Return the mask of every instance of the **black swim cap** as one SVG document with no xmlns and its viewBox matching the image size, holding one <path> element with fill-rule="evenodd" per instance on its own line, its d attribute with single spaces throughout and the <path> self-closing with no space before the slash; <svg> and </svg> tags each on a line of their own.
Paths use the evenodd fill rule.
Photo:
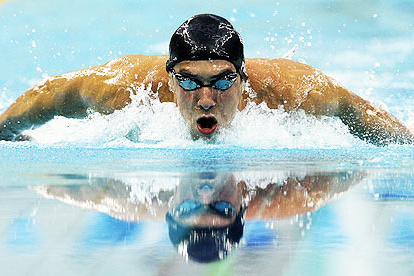
<svg viewBox="0 0 414 276">
<path fill-rule="evenodd" d="M 213 262 L 221 260 L 227 257 L 230 253 L 233 247 L 239 243 L 243 235 L 244 225 L 244 211 L 240 210 L 236 217 L 234 222 L 228 226 L 222 227 L 195 227 L 185 226 L 176 221 L 168 212 L 166 218 L 169 230 L 169 237 L 174 246 L 178 248 L 179 245 L 183 245 L 183 249 L 178 251 L 183 255 L 196 262 L 205 263 Z"/>
<path fill-rule="evenodd" d="M 170 55 L 166 65 L 167 72 L 170 72 L 177 63 L 187 60 L 218 60 L 216 59 L 226 60 L 232 63 L 243 79 L 247 79 L 247 75 L 245 71 L 244 61 L 243 40 L 239 34 L 227 20 L 219 16 L 211 14 L 201 14 L 190 18 L 181 25 L 174 33 L 171 38 L 169 48 Z"/>
</svg>

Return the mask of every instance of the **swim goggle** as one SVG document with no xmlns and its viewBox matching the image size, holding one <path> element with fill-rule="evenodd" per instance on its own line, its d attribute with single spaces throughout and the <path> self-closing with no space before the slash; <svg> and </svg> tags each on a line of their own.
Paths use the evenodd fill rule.
<svg viewBox="0 0 414 276">
<path fill-rule="evenodd" d="M 237 79 L 238 74 L 236 73 L 230 73 L 219 78 L 207 84 L 203 84 L 203 82 L 195 78 L 182 75 L 183 74 L 176 73 L 173 69 L 172 72 L 174 76 L 177 80 L 180 87 L 187 91 L 192 91 L 198 89 L 202 87 L 211 87 L 211 88 L 219 90 L 224 91 L 230 88 L 234 83 Z"/>
<path fill-rule="evenodd" d="M 192 200 L 185 200 L 174 209 L 172 213 L 175 217 L 182 218 L 188 217 L 196 214 L 204 210 L 209 210 L 214 213 L 222 217 L 231 217 L 236 216 L 237 212 L 234 206 L 230 203 L 226 201 L 219 201 L 207 204 L 203 204 L 199 202 Z"/>
</svg>

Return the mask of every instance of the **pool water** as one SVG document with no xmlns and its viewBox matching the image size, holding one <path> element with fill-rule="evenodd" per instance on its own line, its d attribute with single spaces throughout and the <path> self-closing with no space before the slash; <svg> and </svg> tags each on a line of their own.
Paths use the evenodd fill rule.
<svg viewBox="0 0 414 276">
<path fill-rule="evenodd" d="M 299 111 L 289 114 L 256 104 L 237 114 L 233 126 L 211 142 L 191 140 L 175 105 L 148 98 L 145 91 L 128 108 L 107 116 L 91 113 L 87 119 L 70 119 L 58 117 L 40 128 L 27 131 L 36 141 L 16 143 L 0 141 L 0 275 L 252 275 L 414 275 L 414 147 L 410 145 L 395 145 L 379 148 L 355 139 L 340 121 L 334 118 L 316 118 Z M 46 77 L 105 62 L 125 54 L 166 54 L 171 33 L 189 16 L 204 12 L 217 13 L 231 20 L 244 39 L 247 57 L 280 57 L 296 49 L 292 59 L 315 66 L 361 96 L 387 109 L 410 127 L 414 128 L 414 70 L 414 4 L 410 1 L 284 1 L 211 1 L 204 3 L 173 1 L 24 1 L 0 1 L 0 109 L 0 113 L 24 91 Z M 247 207 L 243 236 L 221 261 L 207 263 L 196 262 L 171 242 L 165 216 L 182 190 L 211 186 L 218 190 L 225 183 L 245 184 L 244 203 Z"/>
</svg>

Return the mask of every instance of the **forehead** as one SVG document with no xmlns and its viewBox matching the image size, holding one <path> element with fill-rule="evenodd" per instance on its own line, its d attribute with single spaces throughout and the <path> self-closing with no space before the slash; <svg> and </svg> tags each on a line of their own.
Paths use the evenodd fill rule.
<svg viewBox="0 0 414 276">
<path fill-rule="evenodd" d="M 191 73 L 195 75 L 205 76 L 212 75 L 225 71 L 229 71 L 236 72 L 235 66 L 231 62 L 224 60 L 199 60 L 195 61 L 183 61 L 174 66 L 174 70 L 177 72 L 186 72 Z"/>
</svg>

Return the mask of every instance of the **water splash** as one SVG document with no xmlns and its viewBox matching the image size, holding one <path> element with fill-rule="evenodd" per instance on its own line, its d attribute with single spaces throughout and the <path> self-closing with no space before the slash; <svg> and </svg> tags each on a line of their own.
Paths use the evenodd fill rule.
<svg viewBox="0 0 414 276">
<path fill-rule="evenodd" d="M 283 54 L 283 58 L 289 59 L 293 59 L 292 58 L 297 50 L 298 50 L 299 46 L 298 45 L 294 45 L 284 56 Z"/>
<path fill-rule="evenodd" d="M 348 128 L 338 119 L 324 116 L 317 118 L 307 114 L 302 110 L 286 113 L 282 107 L 278 109 L 269 109 L 265 103 L 257 105 L 253 103 L 249 103 L 245 109 L 237 114 L 231 128 L 224 133 L 219 138 L 221 142 L 241 146 L 247 146 L 257 148 L 328 148 L 349 147 L 362 143 L 350 134 Z"/>
<path fill-rule="evenodd" d="M 92 111 L 86 119 L 72 119 L 58 116 L 46 124 L 34 130 L 26 130 L 25 134 L 33 137 L 36 142 L 43 145 L 67 144 L 79 146 L 105 147 L 162 148 L 184 148 L 224 146 L 236 146 L 252 148 L 328 148 L 351 147 L 362 142 L 352 136 L 345 125 L 337 118 L 322 117 L 318 118 L 307 114 L 303 111 L 285 113 L 282 107 L 273 111 L 264 104 L 249 103 L 243 111 L 237 113 L 231 127 L 219 133 L 214 141 L 199 140 L 195 141 L 190 136 L 187 125 L 182 118 L 177 107 L 172 103 L 161 103 L 149 90 L 138 86 L 136 95 L 131 95 L 132 103 L 122 110 L 118 110 L 109 115 L 103 115 Z"/>
</svg>

